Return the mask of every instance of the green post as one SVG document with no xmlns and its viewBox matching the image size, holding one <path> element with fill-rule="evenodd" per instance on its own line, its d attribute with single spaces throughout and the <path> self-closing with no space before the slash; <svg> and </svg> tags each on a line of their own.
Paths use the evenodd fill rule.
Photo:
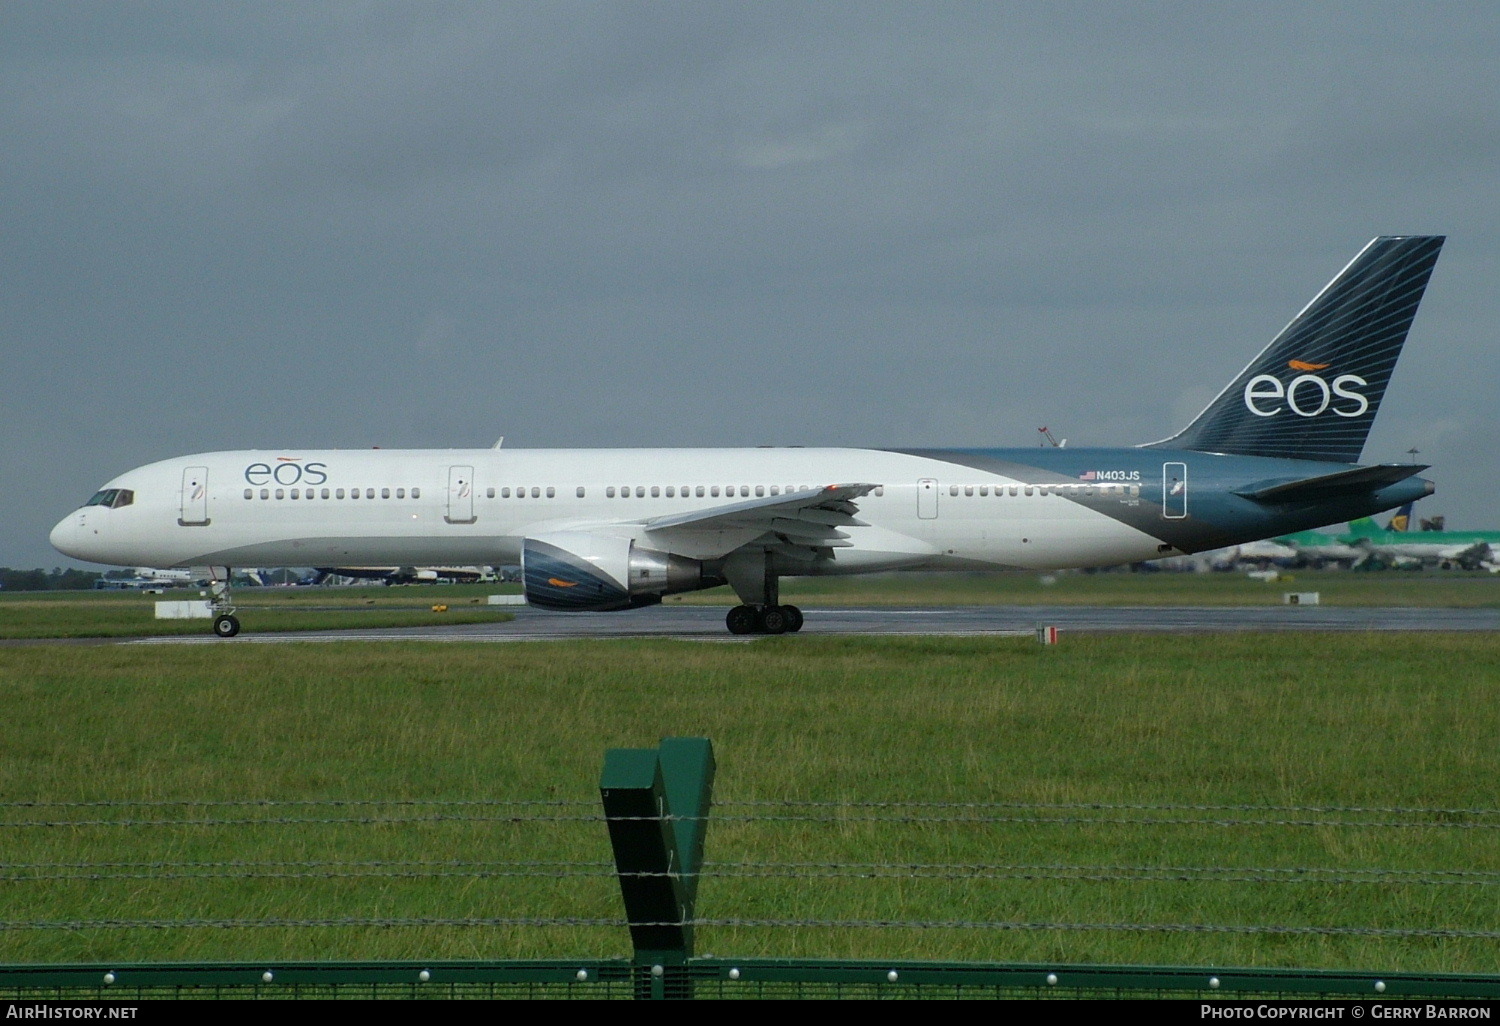
<svg viewBox="0 0 1500 1026">
<path fill-rule="evenodd" d="M 638 997 L 691 996 L 684 965 L 693 952 L 692 922 L 714 771 L 711 742 L 702 738 L 664 739 L 658 749 L 611 749 L 606 752 L 600 790 L 634 951 Z"/>
</svg>

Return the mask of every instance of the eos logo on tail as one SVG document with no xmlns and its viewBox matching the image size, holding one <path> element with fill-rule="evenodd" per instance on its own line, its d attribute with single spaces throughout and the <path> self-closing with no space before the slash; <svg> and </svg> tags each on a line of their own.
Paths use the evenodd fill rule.
<svg viewBox="0 0 1500 1026">
<path fill-rule="evenodd" d="M 1330 364 L 1319 364 L 1298 360 L 1289 360 L 1289 369 L 1305 372 L 1285 383 L 1271 374 L 1256 375 L 1246 384 L 1243 397 L 1246 408 L 1258 417 L 1272 417 L 1286 409 L 1301 417 L 1311 418 L 1330 410 L 1337 416 L 1348 418 L 1359 417 L 1368 411 L 1370 401 L 1353 386 L 1367 386 L 1367 380 L 1353 374 L 1338 375 L 1331 382 L 1313 372 L 1326 369 Z"/>
</svg>

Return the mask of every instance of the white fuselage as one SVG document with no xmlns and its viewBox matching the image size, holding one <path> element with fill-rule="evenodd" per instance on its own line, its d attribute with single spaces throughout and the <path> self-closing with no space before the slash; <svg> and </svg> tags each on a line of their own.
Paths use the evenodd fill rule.
<svg viewBox="0 0 1500 1026">
<path fill-rule="evenodd" d="M 157 462 L 123 474 L 104 487 L 130 492 L 127 505 L 86 505 L 59 522 L 50 539 L 61 552 L 92 562 L 155 567 L 498 564 L 518 561 L 523 538 L 561 531 L 581 531 L 645 541 L 648 519 L 720 507 L 755 497 L 857 482 L 878 486 L 858 501 L 858 526 L 847 527 L 848 542 L 807 572 L 839 574 L 903 568 L 1057 568 L 1116 564 L 1162 556 L 1158 538 L 1055 493 L 1055 486 L 899 452 L 860 449 L 762 448 L 757 449 L 423 450 L 236 451 L 201 454 Z M 684 556 L 709 559 L 755 539 L 757 530 L 702 532 Z M 1098 485 L 1099 494 L 1108 503 L 1140 504 L 1140 485 Z"/>
</svg>

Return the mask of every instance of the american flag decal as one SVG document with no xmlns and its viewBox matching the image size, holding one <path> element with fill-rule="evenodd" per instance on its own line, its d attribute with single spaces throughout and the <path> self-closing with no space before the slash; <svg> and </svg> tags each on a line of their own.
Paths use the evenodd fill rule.
<svg viewBox="0 0 1500 1026">
<path fill-rule="evenodd" d="M 1097 471 L 1090 470 L 1079 475 L 1079 479 L 1083 481 L 1093 481 L 1097 479 Z"/>
</svg>

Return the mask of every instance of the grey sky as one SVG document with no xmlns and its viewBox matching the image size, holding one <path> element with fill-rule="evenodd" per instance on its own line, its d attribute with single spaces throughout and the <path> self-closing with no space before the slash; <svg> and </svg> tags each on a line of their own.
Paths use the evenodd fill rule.
<svg viewBox="0 0 1500 1026">
<path fill-rule="evenodd" d="M 1500 527 L 1495 506 L 1500 230 L 1500 5 L 1458 4 L 213 3 L 7 3 L 0 8 L 0 565 L 64 565 L 46 531 L 108 478 L 140 463 L 196 451 L 258 447 L 507 446 L 807 444 L 1028 446 L 1044 423 L 1075 445 L 1148 442 L 1178 429 L 1374 234 L 1443 233 L 1450 237 L 1364 458 L 1382 462 L 1419 447 L 1440 490 L 1423 507 L 1457 527 Z"/>
</svg>

